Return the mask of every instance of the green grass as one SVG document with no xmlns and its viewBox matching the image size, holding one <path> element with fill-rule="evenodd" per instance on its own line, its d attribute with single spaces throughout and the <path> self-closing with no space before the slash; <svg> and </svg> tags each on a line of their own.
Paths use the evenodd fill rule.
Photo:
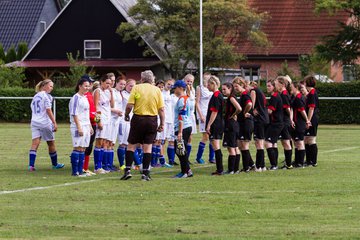
<svg viewBox="0 0 360 240">
<path fill-rule="evenodd" d="M 116 173 L 84 179 L 70 177 L 69 154 L 72 148 L 68 125 L 60 125 L 57 135 L 57 142 L 59 161 L 67 164 L 66 169 L 58 171 L 50 170 L 50 161 L 46 152 L 46 144 L 42 143 L 38 153 L 37 172 L 33 173 L 26 172 L 31 134 L 27 124 L 12 124 L 0 123 L 1 144 L 0 149 L 0 238 L 45 239 L 53 238 L 62 239 L 206 239 L 341 239 L 360 239 L 360 167 L 359 154 L 360 126 L 321 126 L 319 130 L 319 166 L 315 168 L 297 169 L 288 171 L 284 170 L 273 172 L 243 174 L 231 176 L 215 177 L 209 176 L 215 167 L 208 165 L 203 166 L 193 165 L 195 177 L 190 179 L 175 180 L 170 178 L 178 170 L 154 169 L 152 182 L 141 182 L 138 175 L 126 182 L 119 181 L 120 174 Z M 46 189 L 5 194 L 2 192 L 46 186 L 56 186 Z M 194 138 L 192 160 L 196 152 L 199 136 Z M 64 183 L 75 183 L 64 187 Z M 227 154 L 224 150 L 224 160 Z M 282 153 L 279 160 L 283 159 Z"/>
</svg>

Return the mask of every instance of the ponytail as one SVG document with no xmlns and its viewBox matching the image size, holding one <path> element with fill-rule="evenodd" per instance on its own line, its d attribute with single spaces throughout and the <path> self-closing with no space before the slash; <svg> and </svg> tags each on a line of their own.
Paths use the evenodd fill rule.
<svg viewBox="0 0 360 240">
<path fill-rule="evenodd" d="M 47 85 L 49 83 L 53 81 L 49 79 L 47 79 L 40 81 L 35 87 L 35 92 L 37 93 L 41 91 L 43 87 Z"/>
</svg>

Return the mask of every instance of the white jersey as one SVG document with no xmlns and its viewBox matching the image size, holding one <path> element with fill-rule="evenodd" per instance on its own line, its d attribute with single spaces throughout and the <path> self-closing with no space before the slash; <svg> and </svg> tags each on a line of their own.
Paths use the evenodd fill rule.
<svg viewBox="0 0 360 240">
<path fill-rule="evenodd" d="M 98 103 L 96 107 L 97 112 L 101 112 L 101 123 L 104 124 L 110 124 L 111 112 L 110 100 L 111 98 L 109 90 L 107 90 L 103 91 L 103 90 L 99 88 L 94 91 L 99 91 L 100 95 Z"/>
<path fill-rule="evenodd" d="M 206 118 L 208 107 L 209 102 L 213 94 L 213 92 L 209 91 L 207 87 L 201 85 L 197 87 L 200 89 L 200 94 L 199 107 L 204 118 Z M 200 115 L 198 113 L 197 118 L 200 119 Z"/>
<path fill-rule="evenodd" d="M 47 109 L 51 109 L 52 107 L 52 103 L 53 99 L 52 96 L 44 91 L 41 91 L 36 94 L 33 98 L 30 106 L 32 111 L 31 126 L 36 127 L 43 127 L 47 126 L 52 123 L 46 111 Z"/>
<path fill-rule="evenodd" d="M 123 98 L 121 94 L 121 92 L 114 88 L 113 91 L 114 105 L 114 109 L 117 109 L 123 112 Z M 116 113 L 113 113 L 112 111 L 111 115 L 113 120 L 118 120 L 122 118 Z"/>
<path fill-rule="evenodd" d="M 193 88 L 190 93 L 190 95 L 187 101 L 188 106 L 189 104 L 190 109 L 190 113 L 193 114 L 194 114 L 195 110 L 195 101 L 196 97 L 195 95 L 195 91 Z"/>
<path fill-rule="evenodd" d="M 130 93 L 125 90 L 123 90 L 122 93 L 123 98 L 122 105 L 122 110 L 125 115 L 126 108 L 126 104 L 127 105 L 130 94 Z M 129 115 L 130 118 L 130 120 L 133 115 L 133 111 L 131 111 Z"/>
<path fill-rule="evenodd" d="M 178 98 L 175 94 L 171 94 L 172 103 L 172 107 L 174 110 L 177 103 L 178 99 Z"/>
<path fill-rule="evenodd" d="M 74 120 L 74 116 L 77 116 L 79 122 L 81 126 L 91 125 L 89 116 L 90 112 L 90 108 L 88 100 L 86 96 L 76 93 L 71 99 L 69 103 L 69 114 L 70 118 L 71 128 L 77 128 L 76 124 Z"/>
<path fill-rule="evenodd" d="M 166 90 L 162 91 L 164 101 L 165 117 L 165 123 L 173 123 L 174 121 L 174 113 L 173 100 L 171 94 L 170 96 L 170 91 L 164 91 Z"/>
</svg>

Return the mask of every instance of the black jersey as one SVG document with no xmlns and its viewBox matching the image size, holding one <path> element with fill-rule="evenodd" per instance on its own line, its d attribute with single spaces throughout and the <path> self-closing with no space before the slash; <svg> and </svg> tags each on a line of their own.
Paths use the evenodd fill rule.
<svg viewBox="0 0 360 240">
<path fill-rule="evenodd" d="M 247 91 L 244 91 L 241 95 L 239 101 L 239 103 L 242 109 L 242 112 L 238 114 L 238 122 L 244 122 L 245 120 L 244 111 L 247 105 L 252 102 L 251 98 Z M 250 109 L 250 111 L 248 113 L 252 114 L 252 109 Z M 251 118 L 252 120 L 252 117 Z"/>
<path fill-rule="evenodd" d="M 234 96 L 229 96 L 226 101 L 225 118 L 225 120 L 229 120 L 233 115 L 236 111 L 236 109 L 232 102 L 231 101 L 232 98 L 234 98 Z"/>
<path fill-rule="evenodd" d="M 306 97 L 306 109 L 307 115 L 310 108 L 314 108 L 314 112 L 313 116 L 311 120 L 311 122 L 313 126 L 318 125 L 319 111 L 319 101 L 317 93 L 315 89 L 313 88 L 308 94 Z"/>
<path fill-rule="evenodd" d="M 283 90 L 280 95 L 283 103 L 283 120 L 285 125 L 289 126 L 291 125 L 291 121 L 289 113 L 285 110 L 291 108 L 291 98 L 287 90 Z"/>
<path fill-rule="evenodd" d="M 206 126 L 208 125 L 210 118 L 212 112 L 216 112 L 217 114 L 216 118 L 213 123 L 212 126 L 216 127 L 214 128 L 220 127 L 218 128 L 223 128 L 223 117 L 222 113 L 223 109 L 223 103 L 224 101 L 223 96 L 220 91 L 216 91 L 212 96 L 209 102 L 208 109 L 206 117 Z"/>
<path fill-rule="evenodd" d="M 272 114 L 270 116 L 270 123 L 275 124 L 283 124 L 283 103 L 279 93 L 277 92 L 276 92 L 272 94 L 269 101 L 268 109 L 272 110 Z"/>
<path fill-rule="evenodd" d="M 256 87 L 251 90 L 252 92 L 253 90 L 256 94 L 256 98 L 253 109 L 256 109 L 258 115 L 254 116 L 254 120 L 255 122 L 259 122 L 267 124 L 269 123 L 269 117 L 267 109 L 267 101 L 264 93 L 257 87 Z"/>
<path fill-rule="evenodd" d="M 293 120 L 295 123 L 296 129 L 303 131 L 305 131 L 306 127 L 306 121 L 301 114 L 302 111 L 305 111 L 305 99 L 301 93 L 298 93 L 293 99 L 292 103 L 293 113 Z"/>
</svg>

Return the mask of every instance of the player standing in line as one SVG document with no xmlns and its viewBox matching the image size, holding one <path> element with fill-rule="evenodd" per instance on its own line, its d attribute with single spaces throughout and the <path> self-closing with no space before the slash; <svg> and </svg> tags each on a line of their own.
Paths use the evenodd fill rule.
<svg viewBox="0 0 360 240">
<path fill-rule="evenodd" d="M 223 111 L 223 97 L 221 93 L 218 89 L 220 86 L 220 80 L 215 76 L 211 76 L 208 81 L 208 86 L 209 91 L 214 92 L 209 102 L 207 115 L 206 120 L 206 131 L 209 135 L 209 138 L 213 147 L 215 151 L 216 171 L 211 174 L 213 175 L 223 175 L 223 156 L 221 150 L 220 140 L 222 139 L 223 135 L 224 127 L 222 111 Z"/>
<path fill-rule="evenodd" d="M 303 167 L 304 164 L 305 152 L 304 136 L 306 130 L 311 124 L 307 117 L 305 109 L 305 98 L 300 91 L 301 85 L 294 81 L 291 85 L 291 92 L 294 97 L 292 102 L 292 106 L 293 112 L 292 110 L 293 117 L 292 115 L 293 138 L 295 145 L 295 167 Z"/>
<path fill-rule="evenodd" d="M 186 145 L 190 137 L 192 130 L 192 123 L 191 116 L 190 107 L 188 103 L 189 98 L 185 92 L 187 85 L 184 81 L 178 79 L 175 83 L 173 87 L 175 89 L 174 94 L 177 96 L 178 100 L 174 108 L 174 129 L 176 138 L 175 139 L 175 145 L 177 146 L 182 140 L 184 144 L 183 154 L 181 154 L 178 152 L 176 153 L 180 161 L 181 168 L 181 172 L 177 174 L 174 178 L 185 178 L 192 177 L 193 175 L 192 171 L 191 171 L 188 158 L 190 156 L 185 152 Z"/>
<path fill-rule="evenodd" d="M 35 167 L 35 163 L 37 154 L 37 150 L 39 146 L 42 138 L 47 142 L 49 154 L 51 159 L 53 169 L 60 169 L 64 167 L 64 164 L 58 163 L 57 159 L 57 155 L 55 143 L 55 138 L 54 134 L 57 130 L 57 124 L 54 116 L 52 112 L 52 103 L 53 99 L 50 93 L 52 92 L 54 84 L 49 78 L 38 83 L 35 88 L 36 94 L 33 98 L 30 106 L 32 111 L 31 125 L 32 135 L 32 144 L 29 153 L 29 163 L 28 170 L 32 172 L 36 170 Z"/>
<path fill-rule="evenodd" d="M 199 132 L 202 133 L 202 138 L 199 143 L 198 150 L 196 157 L 196 161 L 200 164 L 204 164 L 205 162 L 202 158 L 206 145 L 206 143 L 209 139 L 209 137 L 207 133 L 206 132 L 206 117 L 208 105 L 211 97 L 213 93 L 208 90 L 207 87 L 207 82 L 211 75 L 210 73 L 204 73 L 203 80 L 203 85 L 199 85 L 196 89 L 196 104 L 195 104 L 197 116 L 199 124 Z M 211 163 L 215 163 L 214 156 L 215 158 L 215 154 L 211 144 L 209 144 L 209 162 Z"/>
<path fill-rule="evenodd" d="M 121 77 L 120 77 L 114 81 L 114 88 L 112 89 L 113 93 L 114 102 L 114 106 L 111 110 L 111 159 L 109 163 L 109 167 L 111 171 L 115 171 L 119 170 L 114 166 L 113 162 L 114 160 L 114 147 L 120 131 L 122 130 L 121 127 L 122 118 L 123 114 L 122 108 L 123 98 L 121 93 L 125 86 L 125 80 Z M 113 81 L 113 78 L 110 79 Z"/>
<path fill-rule="evenodd" d="M 189 98 L 187 101 L 190 108 L 190 113 L 192 124 L 192 132 L 186 147 L 187 153 L 189 155 L 189 159 L 190 158 L 192 147 L 192 135 L 197 133 L 196 121 L 195 112 L 195 98 L 196 98 L 195 94 L 195 90 L 193 86 L 193 85 L 195 78 L 192 74 L 187 74 L 184 78 L 184 80 L 187 85 L 186 93 Z"/>
<path fill-rule="evenodd" d="M 94 91 L 94 103 L 96 107 L 97 113 L 100 117 L 100 121 L 97 123 L 96 138 L 94 153 L 95 173 L 100 174 L 104 174 L 109 173 L 109 169 L 107 169 L 107 166 L 102 166 L 102 162 L 107 163 L 109 158 L 111 157 L 109 150 L 111 142 L 110 140 L 111 134 L 110 119 L 111 121 L 111 110 L 114 106 L 114 100 L 111 85 L 111 80 L 106 74 L 101 77 L 100 82 L 100 87 Z"/>
<path fill-rule="evenodd" d="M 239 170 L 239 166 L 240 158 L 238 160 L 236 156 L 238 152 L 237 139 L 237 135 L 239 131 L 239 125 L 237 121 L 237 116 L 242 110 L 235 96 L 233 84 L 229 83 L 224 83 L 222 86 L 222 94 L 227 97 L 226 103 L 225 114 L 224 120 L 225 120 L 224 136 L 223 141 L 223 146 L 227 148 L 229 153 L 228 160 L 228 170 L 225 174 L 233 174 Z"/>
<path fill-rule="evenodd" d="M 241 153 L 243 160 L 243 172 L 249 172 L 253 164 L 251 159 L 251 155 L 249 149 L 253 131 L 254 127 L 252 112 L 252 101 L 250 95 L 246 89 L 247 85 L 245 81 L 242 77 L 236 77 L 233 81 L 234 88 L 236 92 L 240 94 L 240 99 L 239 101 L 242 111 L 238 116 L 237 120 L 239 125 L 239 130 L 237 138 L 239 147 L 241 151 Z"/>
<path fill-rule="evenodd" d="M 280 139 L 284 149 L 285 161 L 285 163 L 282 169 L 292 169 L 293 167 L 291 161 L 292 163 L 292 157 L 291 134 L 290 135 L 291 128 L 291 98 L 288 89 L 290 86 L 290 84 L 285 77 L 281 76 L 280 76 L 276 78 L 275 83 L 276 89 L 280 94 L 282 100 L 283 106 L 283 128 L 280 134 L 279 139 Z M 278 152 L 275 153 L 278 154 Z"/>
<path fill-rule="evenodd" d="M 310 126 L 305 133 L 305 137 L 306 159 L 306 165 L 316 167 L 317 165 L 317 161 L 318 149 L 316 141 L 317 131 L 318 127 L 319 111 L 319 101 L 317 92 L 315 88 L 316 84 L 316 80 L 314 76 L 308 76 L 304 79 L 308 93 L 306 100 L 306 110 L 308 118 L 311 122 L 311 126 Z"/>
<path fill-rule="evenodd" d="M 170 149 L 168 147 L 169 163 L 174 166 L 178 165 L 178 164 L 175 160 L 175 145 L 172 149 L 171 145 L 169 145 Z M 173 93 L 169 96 L 171 96 L 171 100 L 172 108 L 175 109 L 177 102 L 179 98 Z M 170 138 L 169 142 L 171 142 L 175 143 L 175 137 L 174 127 L 170 134 Z M 170 157 L 171 157 L 173 156 L 172 160 L 173 159 L 174 160 L 173 163 L 170 161 Z M 175 122 L 175 114 L 174 117 L 173 115 Z M 174 123 L 173 124 L 174 126 Z"/>
<path fill-rule="evenodd" d="M 255 146 L 257 150 L 256 157 L 256 167 L 255 172 L 261 172 L 266 171 L 265 162 L 264 144 L 265 136 L 265 130 L 269 122 L 269 117 L 267 109 L 267 103 L 265 95 L 260 88 L 258 88 L 256 83 L 252 81 L 250 89 L 250 94 L 253 104 L 254 126 L 254 133 L 253 137 L 255 142 Z"/>
<path fill-rule="evenodd" d="M 265 146 L 267 150 L 269 160 L 271 165 L 270 170 L 277 170 L 278 168 L 277 142 L 280 134 L 283 128 L 283 104 L 280 95 L 276 90 L 275 85 L 275 80 L 267 80 L 267 92 L 271 94 L 268 106 L 268 111 L 270 119 L 270 122 L 266 130 L 265 135 Z"/>
<path fill-rule="evenodd" d="M 125 168 L 125 156 L 128 143 L 128 138 L 130 130 L 130 121 L 123 121 L 122 124 L 122 130 L 118 137 L 119 146 L 117 150 L 117 153 L 120 166 L 120 170 L 126 169 Z M 121 92 L 122 94 L 123 99 L 122 104 L 122 110 L 123 114 L 125 112 L 129 97 L 133 87 L 136 85 L 136 81 L 133 79 L 127 79 L 126 82 L 125 89 Z M 129 115 L 130 119 L 132 118 L 133 114 L 132 110 Z M 136 163 L 134 164 L 138 165 L 139 163 L 137 159 L 135 158 Z"/>
<path fill-rule="evenodd" d="M 85 173 L 83 171 L 83 167 L 85 156 L 85 149 L 89 146 L 90 140 L 90 136 L 94 134 L 89 117 L 90 113 L 90 106 L 87 98 L 85 93 L 89 91 L 90 87 L 90 79 L 81 78 L 78 82 L 75 89 L 76 93 L 71 99 L 69 103 L 70 129 L 71 134 L 72 138 L 73 150 L 70 157 L 71 159 L 72 172 L 72 176 L 82 177 L 91 176 L 91 174 Z"/>
</svg>

